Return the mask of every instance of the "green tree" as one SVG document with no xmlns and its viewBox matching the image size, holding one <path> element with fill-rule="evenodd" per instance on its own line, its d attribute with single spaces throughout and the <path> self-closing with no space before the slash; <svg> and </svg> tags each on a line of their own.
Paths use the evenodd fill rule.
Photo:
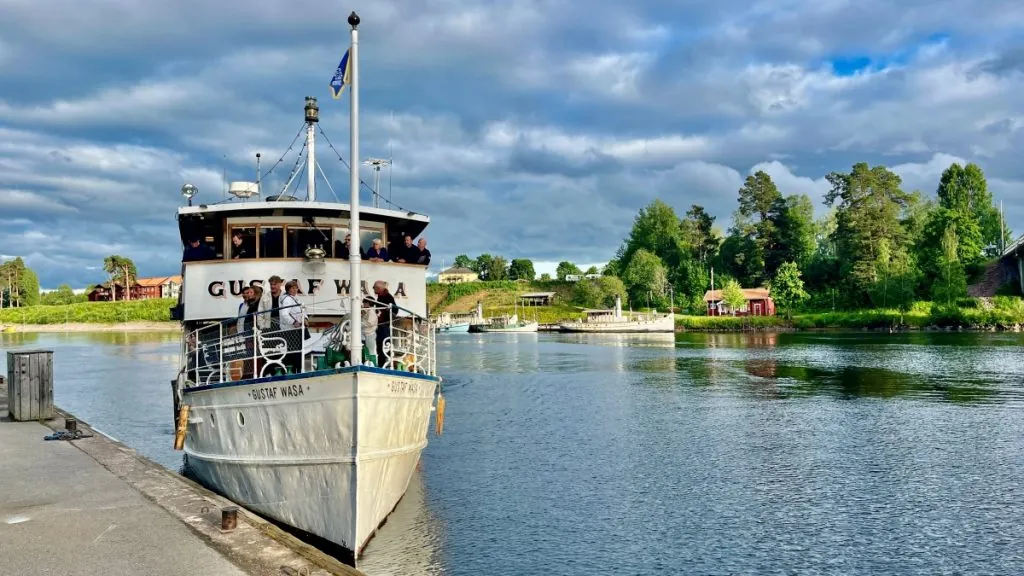
<svg viewBox="0 0 1024 576">
<path fill-rule="evenodd" d="M 117 255 L 112 255 L 104 258 L 104 270 L 110 276 L 112 300 L 116 300 L 116 293 L 115 284 L 119 284 L 125 287 L 125 300 L 131 300 L 131 288 L 137 277 L 137 271 L 134 262 L 129 258 Z"/>
<path fill-rule="evenodd" d="M 714 227 L 715 217 L 709 215 L 701 205 L 692 205 L 681 222 L 682 238 L 691 248 L 695 257 L 702 265 L 706 265 L 709 260 L 714 257 L 722 240 L 715 234 Z"/>
<path fill-rule="evenodd" d="M 649 305 L 655 305 L 663 299 L 668 282 L 666 269 L 661 259 L 643 248 L 634 253 L 623 275 L 623 281 L 628 290 L 631 304 L 645 302 Z"/>
<path fill-rule="evenodd" d="M 551 281 L 551 275 L 548 273 L 542 273 L 540 276 L 540 281 L 547 282 Z"/>
<path fill-rule="evenodd" d="M 783 198 L 770 176 L 762 171 L 757 171 L 755 174 L 748 176 L 739 191 L 739 207 L 738 212 L 743 218 L 744 224 L 735 226 L 740 232 L 753 239 L 755 253 L 749 255 L 754 267 L 755 282 L 761 284 L 771 276 L 765 267 L 767 255 L 775 249 L 776 224 L 779 212 L 785 209 Z"/>
<path fill-rule="evenodd" d="M 488 267 L 487 278 L 488 281 L 499 281 L 509 279 L 509 273 L 508 266 L 504 257 L 500 256 L 494 256 L 489 263 Z"/>
<path fill-rule="evenodd" d="M 630 232 L 615 258 L 620 266 L 628 266 L 636 252 L 643 249 L 659 257 L 665 265 L 674 269 L 684 257 L 685 249 L 680 221 L 673 209 L 660 199 L 656 199 L 638 212 Z"/>
<path fill-rule="evenodd" d="M 576 275 L 581 274 L 580 269 L 573 263 L 566 261 L 562 261 L 557 265 L 556 272 L 556 276 L 560 281 L 564 281 L 567 275 Z"/>
<path fill-rule="evenodd" d="M 722 291 L 722 299 L 731 311 L 733 316 L 746 305 L 746 299 L 741 286 L 735 279 L 728 279 L 725 284 Z"/>
<path fill-rule="evenodd" d="M 972 163 L 963 168 L 955 162 L 943 172 L 936 194 L 938 198 L 939 206 L 949 212 L 949 220 L 955 223 L 957 231 L 960 262 L 966 266 L 982 261 L 984 246 L 998 244 L 1001 240 L 1000 235 L 998 210 L 993 207 L 991 194 L 987 191 L 987 183 L 981 168 Z"/>
<path fill-rule="evenodd" d="M 456 256 L 452 267 L 461 268 L 473 269 L 474 265 L 474 260 L 465 254 L 461 254 Z M 473 271 L 475 271 L 479 273 L 478 269 Z"/>
<path fill-rule="evenodd" d="M 598 274 L 600 273 L 597 266 L 592 265 L 586 270 L 585 274 L 590 275 Z"/>
<path fill-rule="evenodd" d="M 509 279 L 516 280 L 522 279 L 532 281 L 536 276 L 533 263 L 530 259 L 512 259 L 509 265 L 508 273 Z"/>
<path fill-rule="evenodd" d="M 764 269 L 763 262 L 760 258 L 758 248 L 753 237 L 742 231 L 745 227 L 741 217 L 737 213 L 734 217 L 734 225 L 722 244 L 714 267 L 717 274 L 728 274 L 744 285 L 755 286 L 759 284 Z"/>
<path fill-rule="evenodd" d="M 603 276 L 597 279 L 585 279 L 575 284 L 573 288 L 573 304 L 587 308 L 609 308 L 614 306 L 615 296 L 626 299 L 627 293 L 624 283 L 618 277 L 610 276 Z"/>
<path fill-rule="evenodd" d="M 489 274 L 494 257 L 488 253 L 480 254 L 469 268 L 476 272 L 477 272 L 481 280 L 489 280 L 488 274 Z"/>
<path fill-rule="evenodd" d="M 783 263 L 779 268 L 775 276 L 769 284 L 769 289 L 773 299 L 786 313 L 787 318 L 792 318 L 793 309 L 801 304 L 809 298 L 809 294 L 805 291 L 800 269 L 796 263 L 791 261 Z"/>
<path fill-rule="evenodd" d="M 863 299 L 877 281 L 878 248 L 884 238 L 891 248 L 904 248 L 907 238 L 900 218 L 909 202 L 909 195 L 901 190 L 901 180 L 899 176 L 882 166 L 870 167 L 864 162 L 854 165 L 850 173 L 831 173 L 826 176 L 832 187 L 825 200 L 827 205 L 838 205 L 836 213 L 836 229 L 834 233 L 836 255 L 840 263 L 840 274 Z"/>
<path fill-rule="evenodd" d="M 933 286 L 933 296 L 934 300 L 949 306 L 957 299 L 965 295 L 967 286 L 963 265 L 959 259 L 959 240 L 955 225 L 945 229 L 940 243 L 941 251 L 940 272 L 937 281 Z"/>
<path fill-rule="evenodd" d="M 0 264 L 0 307 L 18 307 L 38 304 L 40 295 L 39 282 L 35 272 L 28 268 L 21 256 Z"/>
<path fill-rule="evenodd" d="M 84 295 L 76 295 L 70 285 L 66 284 L 61 284 L 57 289 L 41 295 L 40 303 L 46 305 L 66 305 L 86 300 Z"/>
<path fill-rule="evenodd" d="M 777 201 L 771 215 L 775 237 L 766 250 L 765 257 L 766 273 L 772 277 L 784 262 L 793 261 L 802 269 L 809 264 L 817 246 L 813 203 L 807 195 L 793 195 Z"/>
</svg>

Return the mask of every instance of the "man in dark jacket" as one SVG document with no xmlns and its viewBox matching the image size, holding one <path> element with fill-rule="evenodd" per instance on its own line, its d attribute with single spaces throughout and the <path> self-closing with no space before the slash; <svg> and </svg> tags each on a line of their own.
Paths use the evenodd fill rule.
<svg viewBox="0 0 1024 576">
<path fill-rule="evenodd" d="M 378 366 L 383 367 L 386 360 L 384 350 L 384 342 L 391 334 L 390 330 L 393 317 L 393 307 L 397 306 L 395 299 L 388 290 L 386 282 L 379 280 L 373 283 L 373 290 L 378 302 L 377 307 L 377 314 L 378 318 L 376 338 Z"/>
<path fill-rule="evenodd" d="M 209 247 L 202 244 L 201 239 L 197 236 L 193 236 L 189 238 L 189 244 L 184 250 L 182 260 L 184 262 L 204 261 L 212 258 L 213 254 Z"/>
<path fill-rule="evenodd" d="M 422 237 L 419 240 L 415 249 L 414 257 L 410 262 L 422 265 L 430 265 L 431 253 L 427 248 L 426 239 Z"/>
</svg>

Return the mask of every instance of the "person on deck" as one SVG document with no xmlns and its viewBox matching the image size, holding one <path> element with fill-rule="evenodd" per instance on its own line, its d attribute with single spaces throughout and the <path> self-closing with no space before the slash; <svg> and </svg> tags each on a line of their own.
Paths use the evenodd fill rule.
<svg viewBox="0 0 1024 576">
<path fill-rule="evenodd" d="M 346 234 L 344 238 L 344 242 L 336 242 L 336 258 L 344 259 L 346 260 L 350 259 L 351 243 L 351 234 Z"/>
<path fill-rule="evenodd" d="M 388 290 L 387 282 L 378 279 L 373 285 L 373 290 L 378 303 L 377 308 L 377 317 L 376 342 L 378 366 L 383 367 L 385 363 L 384 342 L 391 334 L 391 325 L 393 317 L 393 312 L 392 308 L 397 306 L 396 302 L 392 294 Z"/>
<path fill-rule="evenodd" d="M 363 305 L 361 325 L 362 339 L 367 349 L 369 355 L 375 360 L 379 362 L 376 333 L 377 335 L 377 313 L 374 307 L 374 300 L 365 296 L 361 304 Z"/>
<path fill-rule="evenodd" d="M 185 248 L 183 253 L 182 262 L 189 262 L 210 260 L 213 256 L 213 251 L 207 246 L 203 244 L 199 236 L 196 235 L 189 238 L 189 245 Z"/>
<path fill-rule="evenodd" d="M 253 258 L 254 254 L 246 244 L 243 234 L 239 230 L 232 233 L 231 241 L 232 259 L 246 259 Z"/>
<path fill-rule="evenodd" d="M 242 362 L 242 379 L 255 378 L 253 357 L 254 341 L 252 336 L 260 301 L 254 286 L 246 286 L 242 291 L 242 301 L 239 306 L 236 334 L 245 340 L 246 357 Z M 262 289 L 259 294 L 262 295 Z"/>
<path fill-rule="evenodd" d="M 302 332 L 302 311 L 296 299 L 283 291 L 284 280 L 275 274 L 268 281 L 270 285 L 270 292 L 265 294 L 260 308 L 264 310 L 269 310 L 270 324 L 269 331 L 286 340 L 289 352 L 282 361 L 294 374 L 301 372 L 302 355 L 301 348 L 303 343 Z"/>
<path fill-rule="evenodd" d="M 431 254 L 427 247 L 427 243 L 425 238 L 421 237 L 418 242 L 415 252 L 415 257 L 411 262 L 422 265 L 430 265 Z"/>
<path fill-rule="evenodd" d="M 408 235 L 404 235 L 404 244 L 396 249 L 393 254 L 394 261 L 400 263 L 414 263 L 418 255 L 418 248 L 414 245 L 412 236 L 407 234 Z"/>
<path fill-rule="evenodd" d="M 382 241 L 378 238 L 374 238 L 371 248 L 366 251 L 366 260 L 374 262 L 385 262 L 389 261 L 389 255 L 387 249 L 382 247 Z"/>
</svg>

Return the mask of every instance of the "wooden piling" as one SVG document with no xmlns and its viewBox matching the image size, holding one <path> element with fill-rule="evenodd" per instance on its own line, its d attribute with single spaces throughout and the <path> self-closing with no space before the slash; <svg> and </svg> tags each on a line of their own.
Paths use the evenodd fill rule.
<svg viewBox="0 0 1024 576">
<path fill-rule="evenodd" d="M 8 412 L 14 421 L 48 420 L 54 418 L 53 389 L 52 350 L 20 350 L 7 352 Z"/>
</svg>

